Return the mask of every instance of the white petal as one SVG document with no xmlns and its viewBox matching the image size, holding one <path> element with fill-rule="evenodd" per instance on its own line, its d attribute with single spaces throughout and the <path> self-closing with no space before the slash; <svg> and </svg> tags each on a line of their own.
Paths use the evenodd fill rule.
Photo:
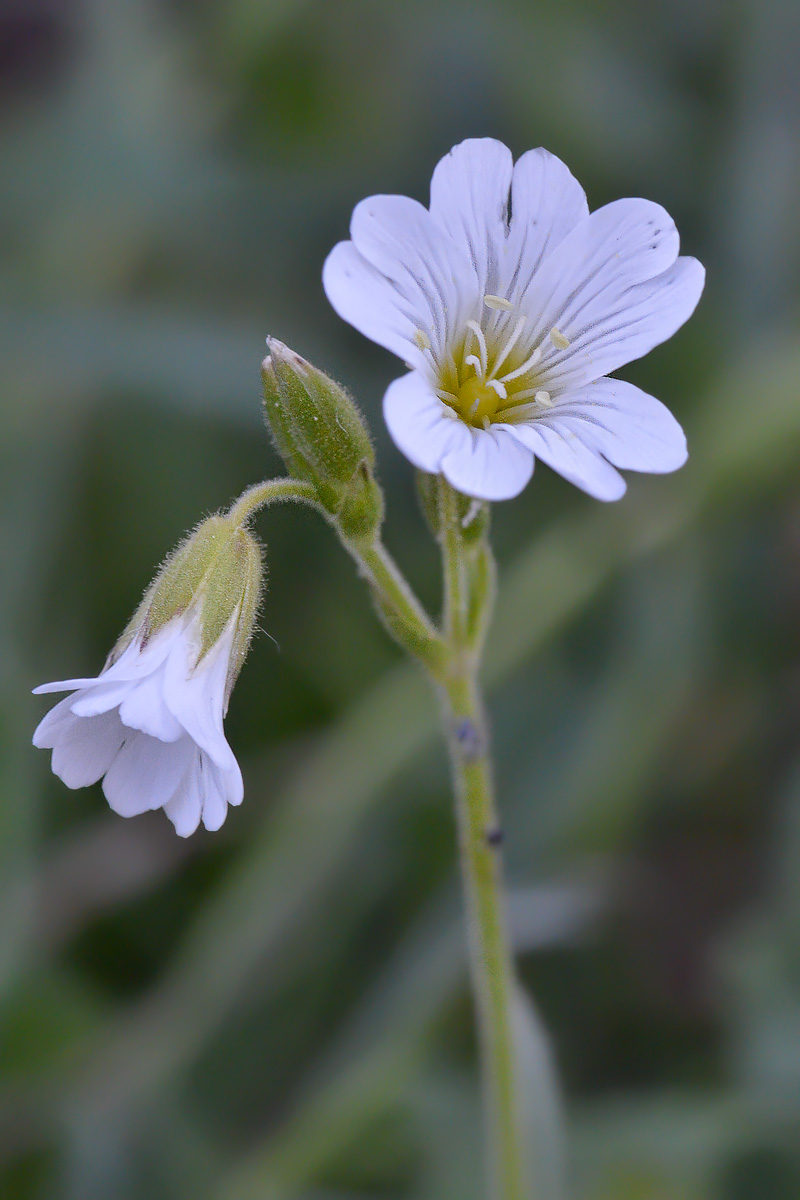
<svg viewBox="0 0 800 1200">
<path fill-rule="evenodd" d="M 79 718 L 72 715 L 70 722 L 59 726 L 53 749 L 52 760 L 52 770 L 69 787 L 73 789 L 88 786 L 98 781 L 110 767 L 123 744 L 125 733 L 116 712 L 90 718 Z"/>
<path fill-rule="evenodd" d="M 384 415 L 391 437 L 398 447 L 416 467 L 433 474 L 438 473 L 443 459 L 448 453 L 462 449 L 465 453 L 469 452 L 471 437 L 468 427 L 434 394 L 424 377 L 415 371 L 392 382 L 385 393 L 383 405 Z"/>
<path fill-rule="evenodd" d="M 512 153 L 499 141 L 489 138 L 467 140 L 455 146 L 435 167 L 431 184 L 430 211 L 436 222 L 456 243 L 465 245 L 473 268 L 478 300 L 486 293 L 496 294 L 500 284 L 503 248 L 508 231 L 507 217 L 513 165 Z"/>
<path fill-rule="evenodd" d="M 506 265 L 505 282 L 499 293 L 514 303 L 526 291 L 544 256 L 552 251 L 576 225 L 590 216 L 584 190 L 565 165 L 558 158 L 542 148 L 524 153 L 514 166 L 511 195 L 511 216 L 508 239 L 504 251 Z"/>
<path fill-rule="evenodd" d="M 111 808 L 121 816 L 129 817 L 164 806 L 176 792 L 193 759 L 198 753 L 193 741 L 186 736 L 176 742 L 166 743 L 139 731 L 125 730 L 126 740 L 107 772 L 103 785 L 103 790 Z"/>
<path fill-rule="evenodd" d="M 59 702 L 44 716 L 35 729 L 32 740 L 34 745 L 38 748 L 52 748 L 60 738 L 62 731 L 72 723 L 74 719 L 71 706 L 75 697 L 69 696 Z"/>
<path fill-rule="evenodd" d="M 576 433 L 558 421 L 558 417 L 550 413 L 547 418 L 507 427 L 513 431 L 513 437 L 559 474 L 595 498 L 606 501 L 618 500 L 626 490 L 625 481 L 607 461 L 584 443 Z"/>
<path fill-rule="evenodd" d="M 567 372 L 578 382 L 588 382 L 610 372 L 605 358 L 610 351 L 615 367 L 641 355 L 673 333 L 692 312 L 703 286 L 694 276 L 699 266 L 687 267 L 694 260 L 683 260 L 684 268 L 675 266 L 679 240 L 673 221 L 660 206 L 644 200 L 628 199 L 606 205 L 578 224 L 542 262 L 523 301 L 534 324 L 532 342 L 541 343 L 544 352 L 540 370 L 549 383 L 562 380 Z M 566 349 L 557 349 L 548 336 L 555 327 L 570 341 Z"/>
<path fill-rule="evenodd" d="M 232 621 L 217 642 L 197 664 L 196 651 L 189 636 L 175 641 L 165 667 L 163 696 L 168 709 L 198 745 L 224 770 L 231 770 L 237 761 L 224 736 L 223 721 L 231 646 L 236 622 Z"/>
<path fill-rule="evenodd" d="M 164 811 L 174 826 L 177 834 L 182 837 L 187 837 L 194 833 L 200 823 L 205 785 L 203 762 L 205 757 L 200 751 L 193 758 L 175 794 L 164 806 Z"/>
<path fill-rule="evenodd" d="M 53 682 L 40 685 L 31 690 L 34 695 L 54 693 L 64 691 L 75 691 L 81 689 L 94 687 L 100 677 L 88 677 L 86 678 L 78 678 Z"/>
<path fill-rule="evenodd" d="M 543 362 L 550 390 L 573 390 L 610 373 L 646 354 L 655 346 L 669 339 L 691 316 L 699 301 L 705 283 L 705 269 L 692 257 L 680 257 L 671 268 L 655 278 L 630 289 L 614 308 L 593 307 L 590 321 L 567 349 L 554 355 L 557 361 L 551 366 Z"/>
<path fill-rule="evenodd" d="M 109 683 L 105 683 L 102 675 L 94 683 L 90 681 L 70 700 L 72 712 L 79 717 L 93 717 L 116 709 L 136 685 L 135 681 L 124 679 Z"/>
<path fill-rule="evenodd" d="M 442 460 L 441 471 L 450 483 L 464 494 L 487 500 L 499 500 L 511 498 L 519 494 L 531 478 L 534 467 L 534 456 L 509 433 L 506 427 L 493 426 L 488 430 L 468 430 L 469 442 L 451 450 Z"/>
<path fill-rule="evenodd" d="M 338 315 L 367 337 L 405 360 L 416 363 L 419 359 L 420 350 L 414 341 L 414 333 L 431 321 L 427 305 L 416 299 L 410 300 L 399 292 L 392 281 L 383 275 L 358 252 L 351 241 L 338 243 L 327 257 L 323 269 L 323 285 L 327 298 Z"/>
<path fill-rule="evenodd" d="M 119 712 L 120 718 L 126 726 L 141 731 L 166 742 L 176 741 L 184 732 L 182 725 L 178 722 L 169 710 L 164 699 L 164 678 L 165 668 L 162 664 L 154 673 L 145 678 L 130 685 L 128 693 L 120 705 Z"/>
<path fill-rule="evenodd" d="M 669 411 L 660 401 L 627 382 L 603 378 L 577 392 L 563 395 L 547 418 L 557 419 L 560 428 L 574 432 L 587 445 L 599 452 L 616 467 L 653 473 L 667 473 L 682 467 L 687 457 L 686 440 L 682 428 Z"/>
<path fill-rule="evenodd" d="M 182 624 L 179 618 L 170 622 L 142 647 L 138 639 L 134 639 L 126 648 L 117 661 L 105 669 L 97 677 L 77 678 L 43 684 L 32 690 L 34 694 L 42 694 L 64 691 L 73 691 L 126 682 L 143 677 L 151 673 L 167 656 L 171 642 Z M 98 711 L 107 711 L 106 707 Z"/>
<path fill-rule="evenodd" d="M 454 241 L 436 224 L 428 210 L 412 199 L 404 196 L 381 195 L 368 198 L 356 205 L 351 222 L 351 238 L 356 251 L 390 282 L 399 307 L 429 339 L 436 354 L 446 346 L 449 331 L 460 328 L 464 320 L 472 313 L 479 298 L 465 245 L 460 241 Z"/>
<path fill-rule="evenodd" d="M 213 832 L 219 829 L 226 819 L 228 803 L 227 791 L 230 784 L 227 774 L 222 772 L 207 758 L 204 763 L 205 785 L 205 792 L 202 805 L 202 823 L 206 829 Z M 232 789 L 235 796 L 235 789 Z"/>
</svg>

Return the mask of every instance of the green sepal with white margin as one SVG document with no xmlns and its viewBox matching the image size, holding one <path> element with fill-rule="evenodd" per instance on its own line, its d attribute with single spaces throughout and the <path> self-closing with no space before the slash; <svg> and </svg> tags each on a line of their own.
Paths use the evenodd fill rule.
<svg viewBox="0 0 800 1200">
<path fill-rule="evenodd" d="M 235 627 L 231 646 L 226 691 L 229 696 L 244 662 L 255 625 L 261 594 L 264 574 L 261 547 L 248 529 L 226 516 L 217 514 L 206 519 L 185 538 L 166 559 L 108 659 L 107 666 L 116 660 L 136 636 L 144 644 L 174 618 L 192 612 L 199 633 L 198 664 L 233 622 Z"/>
<path fill-rule="evenodd" d="M 378 530 L 383 516 L 383 497 L 373 475 L 375 454 L 366 426 L 353 400 L 340 385 L 276 339 L 268 339 L 269 354 L 262 364 L 262 380 L 266 419 L 276 447 L 292 476 L 310 482 L 315 488 L 319 503 L 338 523 L 346 537 L 369 538 Z"/>
<path fill-rule="evenodd" d="M 473 498 L 456 492 L 457 514 L 461 530 L 462 540 L 467 547 L 476 546 L 488 537 L 490 518 L 490 505 L 485 501 Z M 418 499 L 422 513 L 431 532 L 436 540 L 440 539 L 441 528 L 440 495 L 441 477 L 419 470 L 416 474 L 416 485 Z"/>
</svg>

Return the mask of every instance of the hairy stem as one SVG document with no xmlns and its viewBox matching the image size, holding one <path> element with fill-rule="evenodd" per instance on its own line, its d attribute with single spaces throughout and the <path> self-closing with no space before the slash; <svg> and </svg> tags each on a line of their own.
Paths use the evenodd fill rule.
<svg viewBox="0 0 800 1200">
<path fill-rule="evenodd" d="M 400 645 L 421 662 L 435 679 L 441 678 L 447 658 L 446 644 L 381 540 L 377 537 L 365 541 L 342 538 L 344 546 L 356 561 L 362 574 L 368 581 L 379 615 L 390 633 Z"/>
<path fill-rule="evenodd" d="M 261 482 L 246 489 L 229 509 L 228 516 L 237 523 L 242 523 L 260 508 L 272 503 L 295 500 L 304 503 L 316 505 L 316 491 L 312 484 L 289 478 L 279 478 Z"/>
</svg>

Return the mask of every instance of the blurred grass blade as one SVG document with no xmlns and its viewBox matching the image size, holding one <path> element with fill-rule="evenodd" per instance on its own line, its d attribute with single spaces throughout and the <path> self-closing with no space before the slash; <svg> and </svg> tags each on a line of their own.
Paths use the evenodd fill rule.
<svg viewBox="0 0 800 1200">
<path fill-rule="evenodd" d="M 525 1144 L 528 1150 L 529 1192 L 538 1200 L 564 1200 L 566 1137 L 562 1098 L 550 1038 L 532 1001 L 521 985 L 516 985 L 513 1009 L 514 1037 L 522 1088 L 522 1111 L 525 1133 Z"/>
</svg>

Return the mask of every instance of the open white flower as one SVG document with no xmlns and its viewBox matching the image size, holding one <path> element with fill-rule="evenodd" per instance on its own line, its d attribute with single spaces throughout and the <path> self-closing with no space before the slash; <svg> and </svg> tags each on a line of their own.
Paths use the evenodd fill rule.
<svg viewBox="0 0 800 1200">
<path fill-rule="evenodd" d="M 70 789 L 88 786 L 103 778 L 103 790 L 112 809 L 125 818 L 163 807 L 179 835 L 188 837 L 202 822 L 209 831 L 221 828 L 229 805 L 240 805 L 243 795 L 242 773 L 222 729 L 230 693 L 245 656 L 256 613 L 262 575 L 260 549 L 250 534 L 227 517 L 213 516 L 201 524 L 167 560 L 99 676 L 42 684 L 35 693 L 70 691 L 41 721 L 32 737 L 36 747 L 52 749 L 52 769 Z"/>
<path fill-rule="evenodd" d="M 669 338 L 691 315 L 703 290 L 704 270 L 694 258 L 678 257 L 679 237 L 665 209 L 644 199 L 620 199 L 590 214 L 583 190 L 562 162 L 543 149 L 531 150 L 514 163 L 509 149 L 491 138 L 461 142 L 437 166 L 432 177 L 430 209 L 407 197 L 380 195 L 363 200 L 353 212 L 350 241 L 337 244 L 326 261 L 322 281 L 333 308 L 363 334 L 403 358 L 411 372 L 392 382 L 384 397 L 384 414 L 393 440 L 417 468 L 444 475 L 460 492 L 491 501 L 517 495 L 531 477 L 536 457 L 599 500 L 618 500 L 627 486 L 615 468 L 661 473 L 681 467 L 687 456 L 684 432 L 663 404 L 634 386 L 605 376 Z"/>
<path fill-rule="evenodd" d="M 181 837 L 194 833 L 201 820 L 207 829 L 216 830 L 224 823 L 228 804 L 239 805 L 244 795 L 241 771 L 223 733 L 223 717 L 227 707 L 226 687 L 235 628 L 235 621 L 201 660 L 199 620 L 176 617 L 146 642 L 137 636 L 113 664 L 95 678 L 74 679 L 41 685 L 35 693 L 74 691 L 44 717 L 32 737 L 36 747 L 52 749 L 52 769 L 69 788 L 81 788 L 104 778 L 103 789 L 112 810 L 127 818 L 162 806 Z"/>
</svg>

